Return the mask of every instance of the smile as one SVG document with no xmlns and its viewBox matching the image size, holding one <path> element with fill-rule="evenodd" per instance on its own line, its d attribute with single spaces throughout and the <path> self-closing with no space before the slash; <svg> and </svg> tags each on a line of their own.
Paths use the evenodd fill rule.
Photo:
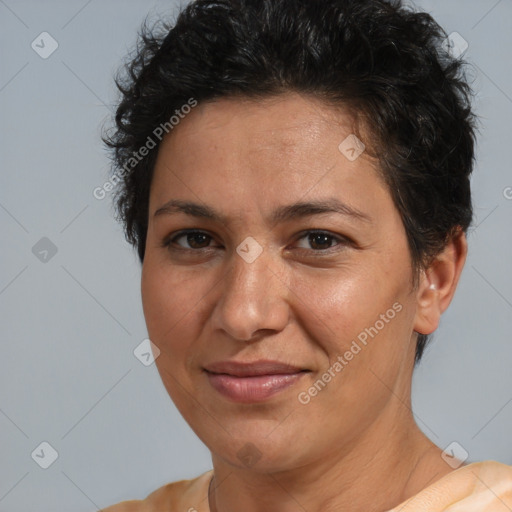
<svg viewBox="0 0 512 512">
<path fill-rule="evenodd" d="M 244 403 L 255 403 L 264 401 L 297 383 L 303 376 L 308 371 L 295 366 L 288 365 L 273 361 L 260 361 L 253 363 L 244 363 L 226 362 L 209 365 L 205 370 L 211 386 L 222 395 L 235 402 Z"/>
</svg>

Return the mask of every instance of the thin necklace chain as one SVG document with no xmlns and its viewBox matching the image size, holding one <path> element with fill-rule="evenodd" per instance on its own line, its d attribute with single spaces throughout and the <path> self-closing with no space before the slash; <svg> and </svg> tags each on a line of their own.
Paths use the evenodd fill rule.
<svg viewBox="0 0 512 512">
<path fill-rule="evenodd" d="M 211 500 L 210 502 L 211 490 L 214 478 L 214 475 L 212 475 L 212 477 L 210 480 L 210 482 L 208 488 L 208 507 L 210 512 L 214 512 L 214 510 L 211 505 L 212 505 Z"/>
</svg>

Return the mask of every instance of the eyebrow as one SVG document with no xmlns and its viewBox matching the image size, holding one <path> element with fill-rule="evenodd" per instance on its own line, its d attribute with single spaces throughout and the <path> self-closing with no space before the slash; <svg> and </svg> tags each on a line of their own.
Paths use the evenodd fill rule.
<svg viewBox="0 0 512 512">
<path fill-rule="evenodd" d="M 321 214 L 332 213 L 337 213 L 358 220 L 372 223 L 371 217 L 357 209 L 346 204 L 335 198 L 327 198 L 327 199 L 304 202 L 297 202 L 292 204 L 279 207 L 271 213 L 269 220 L 271 225 L 274 225 L 295 219 Z M 227 224 L 229 219 L 225 216 L 217 212 L 211 207 L 188 201 L 174 199 L 167 202 L 155 211 L 154 218 L 163 215 L 171 215 L 181 213 L 198 218 L 202 218 Z"/>
</svg>

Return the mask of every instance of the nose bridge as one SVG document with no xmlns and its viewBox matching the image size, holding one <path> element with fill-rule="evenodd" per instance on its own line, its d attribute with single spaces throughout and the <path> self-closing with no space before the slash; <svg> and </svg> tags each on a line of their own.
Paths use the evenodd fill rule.
<svg viewBox="0 0 512 512">
<path fill-rule="evenodd" d="M 254 337 L 259 330 L 281 330 L 288 320 L 288 307 L 286 301 L 286 286 L 271 268 L 278 266 L 273 262 L 271 253 L 255 243 L 254 239 L 246 240 L 237 247 L 237 252 L 233 252 L 225 278 L 221 285 L 222 293 L 216 306 L 216 328 L 221 328 L 234 338 L 241 340 L 249 340 Z"/>
</svg>

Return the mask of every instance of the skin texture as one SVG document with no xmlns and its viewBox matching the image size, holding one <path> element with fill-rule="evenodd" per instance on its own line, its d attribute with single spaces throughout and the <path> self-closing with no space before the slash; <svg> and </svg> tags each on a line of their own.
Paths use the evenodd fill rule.
<svg viewBox="0 0 512 512">
<path fill-rule="evenodd" d="M 337 147 L 353 130 L 351 116 L 311 97 L 290 93 L 257 102 L 237 97 L 197 105 L 164 140 L 160 148 L 151 187 L 146 251 L 142 271 L 142 299 L 149 337 L 161 351 L 156 363 L 166 389 L 187 422 L 211 451 L 216 483 L 211 498 L 211 512 L 280 511 L 388 510 L 453 470 L 440 458 L 441 450 L 427 439 L 413 420 L 410 404 L 411 386 L 416 334 L 433 332 L 453 296 L 467 252 L 465 235 L 459 232 L 420 277 L 415 288 L 405 229 L 387 188 L 376 170 L 377 162 L 364 153 L 350 162 Z M 218 393 L 211 385 L 203 367 L 217 361 L 251 362 L 269 358 L 308 370 L 294 385 L 260 403 L 236 403 Z M 308 390 L 351 346 L 361 332 L 374 325 L 395 303 L 402 307 L 378 332 L 306 405 L 298 401 L 298 394 Z M 332 197 L 361 212 L 368 220 L 337 213 L 315 214 L 272 224 L 269 219 L 275 208 L 301 201 L 325 200 Z M 181 213 L 154 215 L 171 198 L 207 205 L 227 218 L 222 222 Z M 264 250 L 249 264 L 235 250 L 250 235 Z M 164 243 L 186 228 L 202 231 L 206 237 L 179 237 L 166 248 Z M 333 238 L 308 237 L 307 230 L 322 230 Z M 250 463 L 238 456 L 248 451 L 253 456 Z"/>
</svg>

